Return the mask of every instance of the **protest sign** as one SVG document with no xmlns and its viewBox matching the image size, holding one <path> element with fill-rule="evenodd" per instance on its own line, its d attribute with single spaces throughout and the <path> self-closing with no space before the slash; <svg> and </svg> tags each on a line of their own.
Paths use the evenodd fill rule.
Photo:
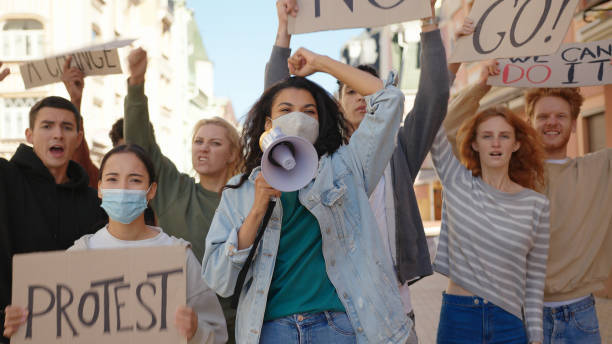
<svg viewBox="0 0 612 344">
<path fill-rule="evenodd" d="M 296 18 L 289 16 L 288 28 L 290 34 L 296 34 L 335 29 L 382 26 L 431 16 L 431 9 L 430 0 L 298 0 L 299 11 Z"/>
<path fill-rule="evenodd" d="M 579 0 L 497 0 L 493 1 L 481 0 L 475 0 L 473 7 L 469 15 L 475 22 L 475 30 L 473 34 L 458 38 L 449 62 L 460 62 L 524 56 L 548 55 L 557 51 L 566 34 Z"/>
<path fill-rule="evenodd" d="M 519 87 L 574 87 L 612 84 L 612 67 L 611 63 L 612 53 L 612 39 L 607 40 L 585 43 L 575 43 L 563 45 L 556 54 L 551 55 L 504 59 L 498 60 L 501 73 L 497 76 L 489 76 L 488 85 Z"/>
<path fill-rule="evenodd" d="M 186 250 L 184 246 L 164 246 L 126 249 L 49 252 L 15 255 L 13 259 L 13 287 L 12 304 L 24 307 L 30 311 L 26 322 L 12 338 L 11 343 L 111 343 L 115 344 L 132 343 L 185 343 L 174 326 L 174 317 L 177 306 L 186 304 L 186 276 L 185 272 Z"/>
<path fill-rule="evenodd" d="M 63 65 L 68 56 L 73 56 L 71 66 L 79 68 L 86 75 L 97 75 L 118 74 L 122 73 L 117 48 L 133 43 L 133 39 L 119 40 L 87 47 L 73 51 L 45 58 L 40 60 L 29 61 L 19 66 L 20 72 L 26 89 L 45 85 L 61 81 Z"/>
</svg>

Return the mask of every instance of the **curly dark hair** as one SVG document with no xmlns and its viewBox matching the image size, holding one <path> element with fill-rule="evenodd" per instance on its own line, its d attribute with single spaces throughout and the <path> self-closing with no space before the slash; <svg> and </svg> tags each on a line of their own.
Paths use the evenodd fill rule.
<svg viewBox="0 0 612 344">
<path fill-rule="evenodd" d="M 226 185 L 226 188 L 238 188 L 246 181 L 253 170 L 260 165 L 263 153 L 259 145 L 259 138 L 265 130 L 266 118 L 270 116 L 273 104 L 278 94 L 285 89 L 291 88 L 305 90 L 311 94 L 316 102 L 319 125 L 319 133 L 318 138 L 314 145 L 319 157 L 325 154 L 332 154 L 342 145 L 348 143 L 347 130 L 347 124 L 339 105 L 332 95 L 315 83 L 303 77 L 291 77 L 274 85 L 267 89 L 249 111 L 242 132 L 242 147 L 244 147 L 244 162 L 243 173 L 237 185 Z"/>
</svg>

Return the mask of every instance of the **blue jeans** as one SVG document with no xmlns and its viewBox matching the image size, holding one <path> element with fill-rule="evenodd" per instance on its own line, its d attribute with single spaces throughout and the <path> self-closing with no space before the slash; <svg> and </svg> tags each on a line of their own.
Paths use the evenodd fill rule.
<svg viewBox="0 0 612 344">
<path fill-rule="evenodd" d="M 460 296 L 443 293 L 443 297 L 437 336 L 437 343 L 469 344 L 480 343 L 492 344 L 497 343 L 527 343 L 527 335 L 522 320 L 499 307 L 477 296 Z"/>
<path fill-rule="evenodd" d="M 548 307 L 544 307 L 543 314 L 544 340 L 544 344 L 570 344 L 574 343 L 587 344 L 601 344 L 601 339 L 599 329 L 594 297 L 591 295 L 590 297 L 571 304 L 552 308 Z"/>
<path fill-rule="evenodd" d="M 348 317 L 346 313 L 340 312 L 326 312 L 295 314 L 263 323 L 259 344 L 290 344 L 294 343 L 305 344 L 327 343 L 350 344 L 356 343 L 356 336 Z"/>
</svg>

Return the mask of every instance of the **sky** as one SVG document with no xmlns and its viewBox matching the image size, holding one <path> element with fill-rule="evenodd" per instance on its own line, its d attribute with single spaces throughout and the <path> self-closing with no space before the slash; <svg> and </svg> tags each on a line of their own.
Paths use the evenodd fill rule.
<svg viewBox="0 0 612 344">
<path fill-rule="evenodd" d="M 277 21 L 275 0 L 247 0 L 243 1 L 205 0 L 188 0 L 186 5 L 193 10 L 208 56 L 214 66 L 214 96 L 219 97 L 227 97 L 231 99 L 237 119 L 242 122 L 242 118 L 257 99 L 263 91 L 264 70 L 276 37 Z M 292 36 L 291 43 L 292 52 L 302 46 L 317 53 L 329 56 L 336 59 L 340 58 L 340 50 L 346 41 L 360 34 L 364 29 L 349 29 L 297 35 Z M 332 93 L 337 89 L 335 79 L 323 73 L 317 73 L 310 78 Z"/>
</svg>

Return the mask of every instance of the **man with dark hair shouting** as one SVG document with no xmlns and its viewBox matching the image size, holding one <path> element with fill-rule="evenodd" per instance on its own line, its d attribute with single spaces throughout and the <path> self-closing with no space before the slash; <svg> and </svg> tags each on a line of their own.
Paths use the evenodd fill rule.
<svg viewBox="0 0 612 344">
<path fill-rule="evenodd" d="M 92 233 L 107 220 L 107 216 L 99 205 L 99 200 L 95 191 L 88 187 L 88 175 L 82 167 L 70 159 L 82 140 L 82 132 L 79 128 L 80 114 L 71 102 L 63 98 L 53 96 L 42 99 L 31 108 L 29 116 L 29 127 L 25 132 L 27 141 L 32 147 L 24 144 L 20 145 L 10 161 L 0 158 L 0 324 L 5 327 L 4 309 L 11 302 L 12 258 L 13 254 L 42 251 L 63 250 L 71 246 L 75 240 L 88 233 Z M 0 342 L 9 343 L 7 338 L 0 335 Z M 9 73 L 1 73 L 0 80 L 4 78 Z"/>
</svg>

